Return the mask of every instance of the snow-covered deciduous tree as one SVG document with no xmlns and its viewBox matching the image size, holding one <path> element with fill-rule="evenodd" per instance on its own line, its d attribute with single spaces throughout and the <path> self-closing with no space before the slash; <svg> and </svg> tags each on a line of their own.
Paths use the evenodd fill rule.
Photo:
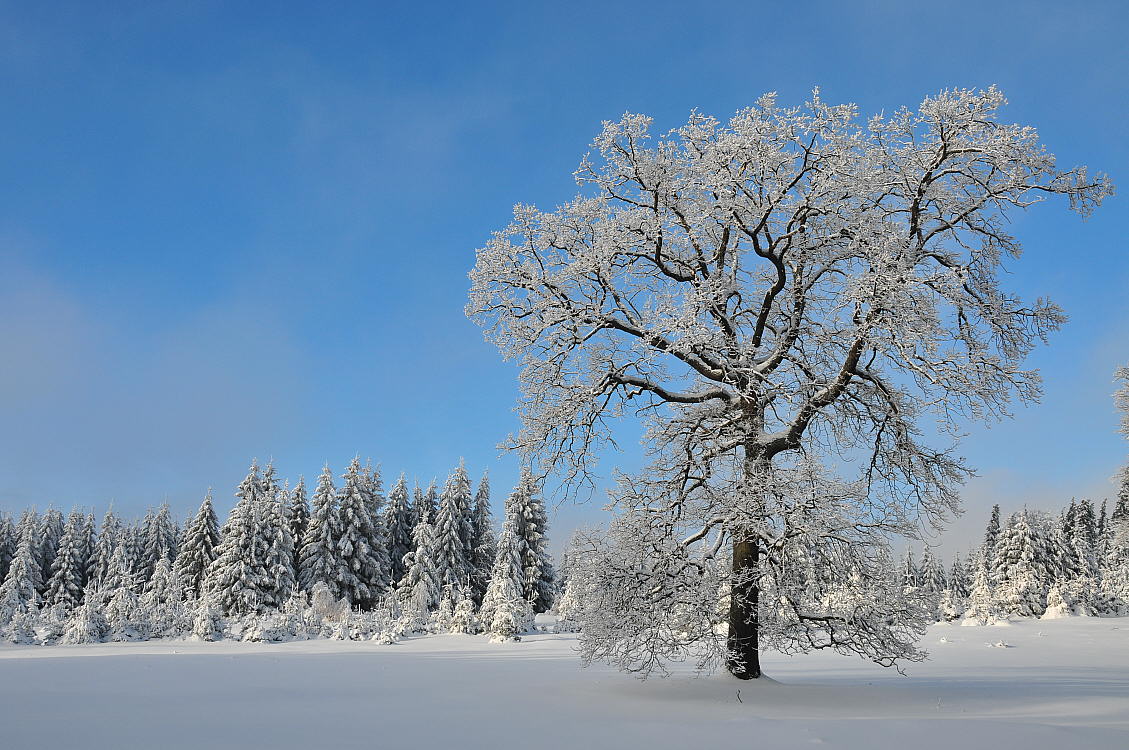
<svg viewBox="0 0 1129 750">
<path fill-rule="evenodd" d="M 199 598 L 202 594 L 205 577 L 209 567 L 215 559 L 220 537 L 217 517 L 214 510 L 210 487 L 196 515 L 186 528 L 174 566 L 175 572 L 186 592 L 191 592 L 194 597 Z"/>
<path fill-rule="evenodd" d="M 522 361 L 521 430 L 509 443 L 562 475 L 566 492 L 584 485 L 618 415 L 642 413 L 652 463 L 614 498 L 619 515 L 636 533 L 623 560 L 647 565 L 629 596 L 634 606 L 661 613 L 680 597 L 714 608 L 710 597 L 687 594 L 686 588 L 718 583 L 703 572 L 727 555 L 730 609 L 723 657 L 736 677 L 758 677 L 760 643 L 780 644 L 790 650 L 824 646 L 889 664 L 893 658 L 921 659 L 920 652 L 904 646 L 900 621 L 877 622 L 814 611 L 786 595 L 789 559 L 781 553 L 800 533 L 820 564 L 839 560 L 839 546 L 849 546 L 864 580 L 877 576 L 888 535 L 916 537 L 922 523 L 939 526 L 958 509 L 957 488 L 969 471 L 949 446 L 929 446 L 922 423 L 932 418 L 938 434 L 957 436 L 964 420 L 1006 416 L 1010 400 L 1037 400 L 1039 377 L 1022 367 L 1026 354 L 1064 320 L 1058 308 L 1043 300 L 1026 304 L 1000 286 L 1005 261 L 1018 257 L 1021 243 L 1009 233 L 1009 215 L 1057 193 L 1084 217 L 1114 190 L 1108 180 L 1081 167 L 1061 171 L 1031 128 L 999 122 L 1001 91 L 945 90 L 910 109 L 860 120 L 854 105 L 829 106 L 816 94 L 804 107 L 784 108 L 769 94 L 725 123 L 700 113 L 666 136 L 652 138 L 649 117 L 632 114 L 606 124 L 575 175 L 586 193 L 553 212 L 518 205 L 513 223 L 479 250 L 467 312 L 507 356 Z M 601 637 L 626 640 L 655 639 L 657 626 L 632 623 Z"/>
<path fill-rule="evenodd" d="M 330 468 L 327 464 L 323 468 L 313 499 L 313 508 L 299 554 L 298 580 L 302 591 L 312 592 L 316 584 L 323 583 L 328 586 L 332 595 L 337 598 L 340 594 L 341 568 L 341 558 L 337 548 L 338 525 L 337 494 Z"/>
</svg>

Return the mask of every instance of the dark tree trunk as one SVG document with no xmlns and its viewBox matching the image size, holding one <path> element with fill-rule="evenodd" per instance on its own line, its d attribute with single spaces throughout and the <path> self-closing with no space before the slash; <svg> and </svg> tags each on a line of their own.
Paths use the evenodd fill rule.
<svg viewBox="0 0 1129 750">
<path fill-rule="evenodd" d="M 733 546 L 732 573 L 732 585 L 730 597 L 729 628 L 727 645 L 729 653 L 727 668 L 737 679 L 753 679 L 761 676 L 759 656 L 759 613 L 758 608 L 759 588 L 755 571 L 759 563 L 759 545 L 754 541 L 736 541 Z"/>
</svg>

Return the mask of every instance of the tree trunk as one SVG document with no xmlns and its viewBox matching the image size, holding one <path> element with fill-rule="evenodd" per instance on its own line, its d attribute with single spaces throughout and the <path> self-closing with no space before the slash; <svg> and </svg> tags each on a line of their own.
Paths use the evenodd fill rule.
<svg viewBox="0 0 1129 750">
<path fill-rule="evenodd" d="M 729 653 L 727 668 L 737 679 L 753 679 L 761 676 L 759 656 L 759 586 L 754 572 L 759 564 L 759 545 L 754 541 L 736 541 L 733 546 L 732 573 L 732 584 L 730 596 L 729 628 L 727 644 Z"/>
<path fill-rule="evenodd" d="M 757 529 L 733 528 L 733 549 L 727 646 L 729 651 L 727 668 L 737 679 L 755 679 L 761 676 L 759 653 L 759 567 L 760 547 Z M 752 438 L 746 441 L 743 462 L 743 482 L 747 500 L 758 506 L 750 509 L 753 519 L 763 518 L 764 509 L 760 493 L 756 489 L 765 474 L 767 460 Z M 759 420 L 754 420 L 754 425 L 759 425 Z"/>
</svg>

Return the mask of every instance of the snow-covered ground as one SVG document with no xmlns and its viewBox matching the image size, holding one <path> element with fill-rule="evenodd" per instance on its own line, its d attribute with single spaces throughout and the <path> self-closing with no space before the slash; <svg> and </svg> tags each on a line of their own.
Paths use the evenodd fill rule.
<svg viewBox="0 0 1129 750">
<path fill-rule="evenodd" d="M 574 654 L 574 636 L 539 634 L 516 644 L 493 644 L 474 636 L 431 636 L 388 646 L 362 642 L 317 641 L 274 644 L 170 642 L 42 647 L 0 646 L 0 747 L 10 750 L 29 748 L 469 748 L 772 748 L 809 747 L 946 749 L 1129 748 L 1129 619 L 1074 618 L 990 627 L 934 626 L 924 639 L 933 659 L 910 667 L 906 676 L 838 655 L 765 656 L 770 681 L 743 684 L 722 675 L 699 679 L 687 674 L 642 682 L 604 667 L 581 668 Z"/>
</svg>

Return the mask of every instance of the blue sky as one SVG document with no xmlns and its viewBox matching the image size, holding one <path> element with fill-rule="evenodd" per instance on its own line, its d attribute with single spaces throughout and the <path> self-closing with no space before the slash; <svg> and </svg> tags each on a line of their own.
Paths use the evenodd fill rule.
<svg viewBox="0 0 1129 750">
<path fill-rule="evenodd" d="M 0 3 L 0 91 L 4 106 L 0 165 L 0 509 L 82 505 L 137 513 L 165 499 L 186 514 L 212 484 L 224 510 L 251 457 L 273 457 L 285 476 L 314 475 L 326 459 L 339 471 L 354 453 L 375 458 L 387 474 L 441 480 L 461 455 L 474 475 L 489 467 L 498 505 L 516 476 L 516 461 L 493 448 L 514 426 L 515 373 L 461 314 L 475 249 L 506 222 L 514 202 L 553 206 L 575 194 L 572 172 L 601 122 L 631 110 L 652 114 L 659 129 L 678 125 L 693 107 L 724 118 L 768 90 L 798 104 L 818 84 L 829 101 L 856 101 L 864 113 L 910 105 L 944 87 L 1001 85 L 1011 102 L 1003 117 L 1035 126 L 1063 165 L 1085 163 L 1126 185 L 1129 62 L 1121 49 L 1129 19 L 1125 3 L 948 3 L 861 2 L 847 3 L 486 3 L 184 4 Z M 967 488 L 968 513 L 945 542 L 957 547 L 982 527 L 985 503 L 1055 505 L 1073 495 L 1101 498 L 1129 449 L 1114 433 L 1111 372 L 1129 357 L 1129 265 L 1124 198 L 1113 199 L 1085 224 L 1057 204 L 1018 217 L 1014 227 L 1028 249 L 1009 282 L 1026 296 L 1049 296 L 1067 309 L 1072 322 L 1032 359 L 1046 375 L 1046 402 L 993 429 L 974 428 L 962 451 L 983 475 Z M 558 509 L 556 532 L 601 516 L 595 506 Z"/>
</svg>

